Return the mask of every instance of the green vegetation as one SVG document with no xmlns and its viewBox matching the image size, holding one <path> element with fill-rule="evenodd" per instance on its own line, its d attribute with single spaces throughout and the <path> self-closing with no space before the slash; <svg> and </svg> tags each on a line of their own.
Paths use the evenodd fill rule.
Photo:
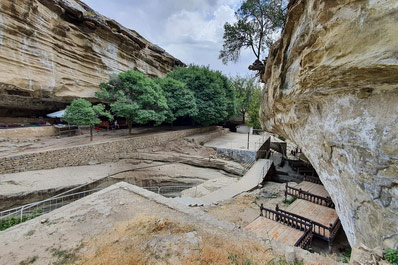
<svg viewBox="0 0 398 265">
<path fill-rule="evenodd" d="M 386 249 L 386 250 L 384 254 L 385 259 L 394 265 L 397 265 L 398 263 L 398 251 L 397 249 L 393 249 L 390 248 Z"/>
<path fill-rule="evenodd" d="M 90 126 L 91 136 L 93 127 L 101 122 L 100 118 L 105 117 L 111 120 L 115 117 L 125 118 L 131 134 L 133 124 L 150 125 L 156 126 L 165 123 L 172 124 L 178 119 L 185 122 L 190 120 L 194 123 L 203 126 L 218 124 L 228 121 L 238 111 L 244 117 L 249 116 L 248 124 L 256 128 L 260 128 L 258 113 L 260 102 L 261 89 L 254 77 L 242 78 L 238 77 L 231 80 L 218 71 L 212 71 L 208 67 L 191 65 L 187 67 L 178 67 L 164 78 L 150 79 L 143 74 L 136 71 L 128 71 L 112 76 L 108 82 L 100 84 L 100 91 L 96 92 L 96 96 L 109 104 L 109 112 L 103 104 L 93 105 L 85 99 L 74 100 L 71 105 L 67 107 L 64 119 L 69 123 L 80 126 L 85 125 Z"/>
<path fill-rule="evenodd" d="M 275 259 L 275 258 L 268 262 L 267 265 L 288 265 L 292 263 L 288 263 L 284 257 L 280 257 L 279 259 Z M 294 261 L 293 265 L 304 265 L 304 261 L 296 261 L 298 260 Z"/>
<path fill-rule="evenodd" d="M 128 71 L 115 76 L 113 76 L 109 82 L 100 84 L 100 91 L 95 94 L 99 98 L 112 102 L 111 107 L 116 116 L 122 117 L 126 118 L 129 128 L 129 133 L 131 133 L 132 123 L 143 124 L 151 123 L 156 126 L 164 122 L 170 113 L 167 103 L 167 101 L 160 86 L 143 74 L 136 71 Z"/>
<path fill-rule="evenodd" d="M 232 87 L 235 93 L 237 110 L 242 116 L 243 123 L 246 123 L 246 116 L 247 114 L 249 119 L 246 124 L 256 129 L 261 129 L 261 125 L 259 119 L 259 111 L 261 102 L 262 90 L 260 85 L 254 76 L 242 77 L 238 76 L 231 79 Z"/>
<path fill-rule="evenodd" d="M 36 211 L 29 215 L 23 215 L 21 220 L 20 216 L 15 217 L 11 217 L 0 220 L 0 231 L 3 231 L 11 227 L 24 222 L 35 218 L 41 215 L 42 213 L 42 211 L 40 210 L 36 210 Z M 28 235 L 29 237 L 29 233 L 32 233 L 29 230 Z"/>
<path fill-rule="evenodd" d="M 250 105 L 253 99 L 253 94 L 256 89 L 257 84 L 255 78 L 250 76 L 246 77 L 237 76 L 233 78 L 231 78 L 232 87 L 234 91 L 236 99 L 236 104 L 237 112 L 242 115 L 242 119 L 243 123 L 245 123 L 246 115 Z"/>
<path fill-rule="evenodd" d="M 100 104 L 94 106 L 88 101 L 84 99 L 76 99 L 67 107 L 63 118 L 70 124 L 73 124 L 79 126 L 90 126 L 90 140 L 93 141 L 93 127 L 101 122 L 99 118 L 100 116 L 104 116 L 112 120 L 113 116 L 107 111 L 105 109 L 104 105 Z"/>
<path fill-rule="evenodd" d="M 343 263 L 349 263 L 352 251 L 352 249 L 350 248 L 348 248 L 344 250 L 342 254 L 343 256 Z"/>
<path fill-rule="evenodd" d="M 255 129 L 261 129 L 261 125 L 259 117 L 259 114 L 261 102 L 262 90 L 260 89 L 255 89 L 252 96 L 252 101 L 251 101 L 249 106 L 248 113 L 249 118 L 247 124 Z"/>
<path fill-rule="evenodd" d="M 191 65 L 188 67 L 179 67 L 167 75 L 169 77 L 182 82 L 186 84 L 187 88 L 194 93 L 196 103 L 198 110 L 198 114 L 192 117 L 195 122 L 203 126 L 207 126 L 225 121 L 233 115 L 235 114 L 235 98 L 232 86 L 228 78 L 223 75 L 218 71 L 211 71 L 208 67 Z"/>
<path fill-rule="evenodd" d="M 291 198 L 283 201 L 283 203 L 284 203 L 289 205 L 293 203 L 296 199 L 297 198 L 293 197 Z"/>
<path fill-rule="evenodd" d="M 286 9 L 283 0 L 245 0 L 235 14 L 237 21 L 233 24 L 226 23 L 224 26 L 224 41 L 223 48 L 220 52 L 219 58 L 226 64 L 231 61 L 236 62 L 239 58 L 241 50 L 246 48 L 251 49 L 256 58 L 256 62 L 261 63 L 262 54 L 266 49 L 271 47 L 275 40 L 275 37 L 283 26 L 286 14 Z M 260 69 L 252 69 L 256 71 Z"/>
<path fill-rule="evenodd" d="M 161 88 L 167 100 L 167 103 L 169 108 L 169 112 L 167 116 L 167 122 L 172 124 L 177 118 L 182 117 L 195 117 L 198 113 L 195 97 L 193 92 L 187 89 L 186 84 L 169 77 L 164 78 L 159 78 L 154 80 Z"/>
<path fill-rule="evenodd" d="M 20 262 L 19 265 L 27 265 L 35 263 L 35 262 L 38 258 L 39 257 L 35 256 L 33 257 L 32 257 Z"/>
<path fill-rule="evenodd" d="M 52 255 L 57 258 L 57 261 L 52 264 L 55 265 L 61 265 L 72 264 L 77 260 L 77 256 L 74 253 L 65 251 L 63 250 L 52 249 Z"/>
</svg>

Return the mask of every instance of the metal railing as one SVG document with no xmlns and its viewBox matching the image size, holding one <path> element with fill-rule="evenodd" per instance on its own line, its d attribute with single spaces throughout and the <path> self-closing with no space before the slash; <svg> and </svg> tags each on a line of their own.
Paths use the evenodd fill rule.
<svg viewBox="0 0 398 265">
<path fill-rule="evenodd" d="M 20 220 L 22 221 L 24 217 L 32 215 L 38 212 L 42 214 L 50 212 L 65 205 L 82 198 L 87 196 L 102 189 L 93 189 L 89 190 L 62 196 L 58 196 L 37 202 L 32 203 L 11 209 L 0 212 L 0 220 L 19 216 Z"/>
<path fill-rule="evenodd" d="M 41 215 L 42 214 L 47 213 L 66 205 L 72 202 L 87 196 L 93 193 L 103 189 L 104 188 L 96 188 L 98 189 L 93 189 L 65 195 L 68 191 L 47 199 L 17 207 L 7 210 L 0 212 L 0 221 L 9 218 L 18 217 L 22 221 L 24 217 L 28 217 L 37 214 L 39 211 Z M 143 187 L 143 188 L 162 195 L 169 196 L 176 196 L 182 191 L 189 188 L 194 187 L 191 185 L 189 186 L 159 186 Z"/>
<path fill-rule="evenodd" d="M 159 186 L 143 187 L 144 189 L 160 194 L 165 196 L 166 197 L 177 195 L 179 193 L 185 190 L 193 187 L 192 185 L 189 185 L 185 186 Z"/>
</svg>

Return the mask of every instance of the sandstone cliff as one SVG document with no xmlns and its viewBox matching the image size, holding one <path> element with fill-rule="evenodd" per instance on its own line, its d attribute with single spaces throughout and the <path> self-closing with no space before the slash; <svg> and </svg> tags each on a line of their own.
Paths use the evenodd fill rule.
<svg viewBox="0 0 398 265">
<path fill-rule="evenodd" d="M 24 108 L 33 110 L 56 109 L 74 97 L 93 97 L 99 83 L 107 80 L 110 74 L 132 69 L 137 70 L 149 76 L 163 76 L 177 65 L 183 65 L 183 63 L 170 55 L 158 46 L 152 44 L 134 31 L 123 27 L 115 21 L 107 18 L 97 13 L 85 4 L 78 0 L 20 0 L 16 1 L 0 0 L 0 106 L 11 109 Z"/>
<path fill-rule="evenodd" d="M 363 244 L 371 248 L 380 246 L 391 247 L 398 247 L 398 34 L 397 30 L 398 12 L 398 2 L 394 0 L 363 1 L 347 0 L 334 1 L 324 0 L 296 0 L 290 2 L 289 14 L 281 41 L 271 50 L 263 79 L 265 86 L 261 114 L 262 123 L 265 128 L 292 140 L 301 147 L 319 174 L 322 181 L 334 201 L 345 231 L 351 245 Z"/>
</svg>

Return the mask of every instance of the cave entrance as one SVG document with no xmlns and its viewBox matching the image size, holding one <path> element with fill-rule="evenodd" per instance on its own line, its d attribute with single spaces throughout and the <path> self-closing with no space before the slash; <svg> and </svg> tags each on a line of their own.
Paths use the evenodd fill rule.
<svg viewBox="0 0 398 265">
<path fill-rule="evenodd" d="M 335 205 L 328 193 L 315 169 L 300 148 L 290 143 L 277 143 L 271 143 L 272 159 L 276 168 L 276 172 L 272 177 L 272 181 L 284 184 L 283 192 L 284 198 L 282 205 L 277 205 L 275 211 L 279 212 L 285 216 L 289 216 L 293 218 L 298 218 L 307 223 L 313 227 L 313 238 L 311 250 L 318 253 L 327 254 L 332 253 L 339 257 L 340 262 L 348 259 L 350 252 L 350 245 L 343 229 L 338 215 L 335 209 Z"/>
</svg>

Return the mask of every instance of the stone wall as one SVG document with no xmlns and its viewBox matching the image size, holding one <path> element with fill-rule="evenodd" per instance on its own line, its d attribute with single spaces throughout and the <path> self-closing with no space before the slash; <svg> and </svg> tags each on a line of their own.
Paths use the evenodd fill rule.
<svg viewBox="0 0 398 265">
<path fill-rule="evenodd" d="M 37 137 L 52 136 L 57 134 L 58 132 L 56 128 L 52 126 L 42 126 L 40 127 L 31 127 L 12 129 L 1 129 L 0 132 L 0 138 L 15 139 L 24 139 L 28 138 Z"/>
<path fill-rule="evenodd" d="M 181 139 L 191 135 L 210 132 L 210 131 L 219 130 L 219 127 L 209 127 L 159 133 L 135 137 L 127 139 L 115 140 L 103 143 L 91 144 L 68 148 L 53 150 L 0 158 L 0 174 L 12 173 L 45 169 L 49 169 L 61 167 L 78 166 L 115 161 L 129 153 L 134 153 L 138 149 L 165 144 L 171 141 Z"/>
</svg>

